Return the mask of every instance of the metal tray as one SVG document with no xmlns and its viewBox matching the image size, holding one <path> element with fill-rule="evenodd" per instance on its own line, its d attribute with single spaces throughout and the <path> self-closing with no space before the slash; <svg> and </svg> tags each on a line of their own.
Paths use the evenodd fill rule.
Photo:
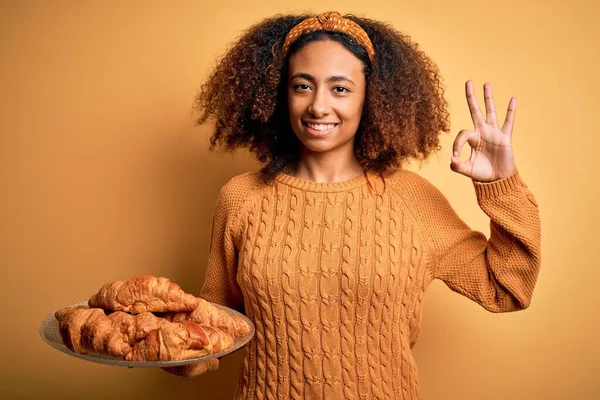
<svg viewBox="0 0 600 400">
<path fill-rule="evenodd" d="M 245 336 L 235 338 L 232 347 L 220 352 L 200 357 L 181 360 L 165 361 L 129 361 L 116 357 L 108 355 L 95 353 L 81 354 L 72 351 L 64 345 L 59 330 L 59 324 L 53 313 L 44 318 L 39 329 L 39 332 L 43 340 L 52 347 L 66 354 L 89 361 L 105 364 L 132 368 L 137 367 L 172 367 L 197 363 L 226 355 L 236 351 L 245 345 L 251 340 L 255 333 L 255 328 L 252 322 L 244 315 L 235 310 L 216 303 L 210 303 L 215 306 L 226 311 L 229 315 L 242 317 L 248 323 L 251 328 L 250 332 Z M 72 304 L 71 306 L 87 305 L 88 301 L 83 301 Z"/>
</svg>

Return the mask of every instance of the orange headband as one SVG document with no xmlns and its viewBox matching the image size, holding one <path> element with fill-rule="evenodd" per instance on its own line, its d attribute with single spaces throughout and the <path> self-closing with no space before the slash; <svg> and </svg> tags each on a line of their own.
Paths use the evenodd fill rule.
<svg viewBox="0 0 600 400">
<path fill-rule="evenodd" d="M 351 20 L 343 17 L 336 11 L 329 11 L 306 19 L 292 28 L 287 35 L 283 47 L 283 57 L 287 54 L 289 48 L 293 42 L 303 35 L 315 31 L 320 30 L 344 33 L 350 36 L 365 48 L 368 54 L 372 65 L 374 61 L 375 51 L 372 43 L 367 34 L 358 24 Z"/>
</svg>

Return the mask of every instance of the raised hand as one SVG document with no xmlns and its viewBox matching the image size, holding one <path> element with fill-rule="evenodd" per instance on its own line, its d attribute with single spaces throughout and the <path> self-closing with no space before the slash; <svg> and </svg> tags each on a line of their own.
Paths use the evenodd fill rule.
<svg viewBox="0 0 600 400">
<path fill-rule="evenodd" d="M 489 182 L 505 178 L 512 174 L 516 169 L 513 150 L 511 143 L 516 105 L 516 97 L 512 97 L 509 102 L 508 109 L 504 123 L 501 130 L 498 126 L 490 82 L 484 85 L 484 98 L 486 109 L 486 120 L 482 115 L 476 100 L 472 81 L 468 80 L 465 85 L 467 102 L 469 107 L 474 125 L 474 130 L 461 130 L 454 141 L 450 167 L 452 171 L 462 174 L 476 181 Z M 459 159 L 462 149 L 466 142 L 471 146 L 471 154 L 470 159 L 462 163 Z"/>
</svg>

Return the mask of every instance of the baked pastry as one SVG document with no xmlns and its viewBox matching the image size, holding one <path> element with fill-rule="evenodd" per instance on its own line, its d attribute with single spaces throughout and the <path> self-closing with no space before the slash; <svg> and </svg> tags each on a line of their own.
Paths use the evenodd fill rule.
<svg viewBox="0 0 600 400">
<path fill-rule="evenodd" d="M 146 338 L 135 343 L 131 351 L 126 355 L 125 359 L 131 361 L 165 361 L 180 360 L 205 356 L 209 354 L 213 354 L 226 349 L 232 346 L 234 340 L 232 336 L 215 328 L 208 326 L 204 326 L 188 321 L 184 321 L 180 323 L 174 323 L 168 322 L 163 324 L 160 328 L 150 331 Z"/>
<path fill-rule="evenodd" d="M 93 308 L 84 305 L 75 307 L 67 307 L 59 310 L 54 314 L 59 323 L 59 331 L 64 344 L 71 350 L 80 354 L 84 354 L 92 352 L 121 357 L 125 356 L 131 349 L 129 345 L 127 337 L 123 335 L 121 331 L 115 328 L 112 322 L 101 308 Z"/>
<path fill-rule="evenodd" d="M 66 347 L 75 352 L 86 354 L 81 344 L 81 328 L 87 321 L 94 312 L 104 312 L 100 309 L 91 309 L 86 305 L 82 305 L 80 306 L 62 308 L 55 312 L 55 317 L 59 324 L 59 330 L 62 340 Z"/>
<path fill-rule="evenodd" d="M 244 319 L 236 316 L 232 316 L 225 311 L 215 306 L 211 303 L 201 298 L 197 298 L 199 302 L 198 306 L 192 312 L 167 313 L 162 316 L 166 319 L 173 322 L 191 321 L 202 325 L 215 327 L 235 337 L 241 337 L 247 335 L 251 329 Z"/>
<path fill-rule="evenodd" d="M 199 304 L 198 298 L 183 291 L 180 286 L 172 282 L 168 278 L 145 275 L 140 275 L 125 281 L 118 281 L 106 284 L 93 296 L 89 300 L 90 307 L 97 307 L 109 311 L 123 311 L 138 314 L 144 312 L 181 312 L 194 310 Z"/>
<path fill-rule="evenodd" d="M 59 329 L 63 342 L 70 350 L 80 354 L 91 352 L 104 354 L 131 361 L 167 361 L 193 358 L 221 352 L 233 346 L 234 338 L 247 335 L 252 330 L 243 318 L 231 315 L 206 300 L 186 293 L 177 285 L 166 278 L 146 275 L 140 275 L 126 281 L 119 281 L 106 284 L 95 294 L 91 297 L 87 305 L 68 307 L 56 311 L 55 316 L 59 323 Z"/>
<path fill-rule="evenodd" d="M 145 312 L 134 315 L 119 310 L 108 315 L 108 317 L 112 322 L 113 326 L 127 338 L 129 344 L 132 345 L 136 342 L 145 338 L 149 332 L 160 327 L 163 323 L 168 322 L 167 320 L 156 316 L 150 312 Z"/>
</svg>

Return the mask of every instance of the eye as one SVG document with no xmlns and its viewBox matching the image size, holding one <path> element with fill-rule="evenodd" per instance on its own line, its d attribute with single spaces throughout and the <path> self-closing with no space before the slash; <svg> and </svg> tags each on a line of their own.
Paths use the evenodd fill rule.
<svg viewBox="0 0 600 400">
<path fill-rule="evenodd" d="M 309 90 L 310 88 L 310 86 L 306 84 L 302 83 L 298 84 L 293 85 L 293 88 L 296 90 Z"/>
<path fill-rule="evenodd" d="M 334 91 L 337 93 L 342 93 L 349 92 L 349 89 L 346 88 L 341 86 L 338 86 L 334 88 Z"/>
</svg>

